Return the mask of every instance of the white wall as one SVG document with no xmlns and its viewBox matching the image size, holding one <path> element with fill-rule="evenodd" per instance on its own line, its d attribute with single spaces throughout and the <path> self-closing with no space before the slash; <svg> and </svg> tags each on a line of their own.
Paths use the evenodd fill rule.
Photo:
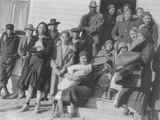
<svg viewBox="0 0 160 120">
<path fill-rule="evenodd" d="M 56 18 L 61 22 L 60 27 L 59 25 L 60 30 L 68 29 L 74 27 L 76 27 L 79 23 L 81 16 L 87 13 L 88 11 L 88 5 L 90 1 L 91 0 L 31 0 L 30 14 L 29 17 L 29 23 L 33 23 L 35 25 L 42 21 L 49 22 L 49 19 L 52 18 Z M 96 0 L 98 1 L 100 0 Z"/>
</svg>

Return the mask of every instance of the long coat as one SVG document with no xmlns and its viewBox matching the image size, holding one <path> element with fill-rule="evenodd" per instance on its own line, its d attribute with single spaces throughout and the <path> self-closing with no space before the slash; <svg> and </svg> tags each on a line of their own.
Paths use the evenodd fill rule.
<svg viewBox="0 0 160 120">
<path fill-rule="evenodd" d="M 28 54 L 30 49 L 31 49 L 34 44 L 35 40 L 35 38 L 33 35 L 30 39 L 28 43 L 28 37 L 25 36 L 21 38 L 20 41 L 18 48 L 18 52 L 19 58 L 17 60 L 12 74 L 17 76 L 21 76 L 22 71 L 24 66 L 29 59 L 29 55 L 26 54 Z"/>
<path fill-rule="evenodd" d="M 103 42 L 103 43 L 108 40 L 113 40 L 112 37 L 111 32 L 112 34 L 112 30 L 116 23 L 116 17 L 113 15 L 112 15 L 106 14 L 108 15 L 104 15 L 104 27 L 103 25 L 104 29 L 103 27 L 104 31 L 103 35 L 104 33 L 104 38 L 105 38 Z"/>
<path fill-rule="evenodd" d="M 133 21 L 124 21 L 122 22 L 117 22 L 112 31 L 112 38 L 115 40 L 118 36 L 118 41 L 123 42 L 121 41 L 126 42 L 128 42 L 126 43 L 131 42 L 131 40 L 129 36 L 129 32 L 130 30 L 133 26 Z"/>
<path fill-rule="evenodd" d="M 56 55 L 56 59 L 54 61 L 55 63 L 52 67 L 52 73 L 51 80 L 50 93 L 52 96 L 56 94 L 57 90 L 58 82 L 59 84 L 60 77 L 61 76 L 57 75 L 56 71 L 59 70 L 66 69 L 66 68 L 74 63 L 74 56 L 75 58 L 74 54 L 74 50 L 72 46 L 70 45 L 68 45 L 68 46 L 65 53 L 63 54 L 62 50 L 63 50 L 61 42 L 59 41 L 57 44 Z"/>
</svg>

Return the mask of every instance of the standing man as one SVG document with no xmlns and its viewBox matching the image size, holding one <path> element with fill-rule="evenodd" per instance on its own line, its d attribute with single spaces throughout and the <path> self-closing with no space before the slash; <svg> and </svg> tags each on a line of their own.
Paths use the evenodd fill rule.
<svg viewBox="0 0 160 120">
<path fill-rule="evenodd" d="M 60 34 L 58 30 L 58 25 L 61 23 L 59 22 L 54 18 L 52 19 L 51 19 L 49 24 L 48 25 L 49 33 L 52 40 L 53 42 L 54 40 L 56 44 L 59 39 L 59 36 Z"/>
<path fill-rule="evenodd" d="M 1 56 L 2 56 L 0 64 L 0 92 L 1 94 L 1 90 L 4 89 L 4 93 L 5 93 L 3 97 L 4 98 L 6 98 L 9 94 L 7 87 L 8 79 L 11 77 L 12 73 L 16 60 L 18 56 L 18 52 L 17 52 L 19 41 L 19 39 L 14 32 L 14 25 L 12 24 L 7 24 L 6 26 L 6 30 L 2 35 L 0 42 Z"/>
<path fill-rule="evenodd" d="M 129 36 L 129 33 L 130 29 L 134 26 L 132 18 L 132 12 L 129 10 L 125 12 L 124 15 L 124 21 L 122 22 L 117 22 L 115 26 L 112 31 L 112 38 L 117 42 L 123 42 L 127 43 L 131 42 L 131 40 Z"/>
<path fill-rule="evenodd" d="M 92 55 L 93 57 L 97 55 L 95 54 L 97 54 L 100 47 L 100 34 L 102 31 L 102 26 L 104 22 L 103 15 L 97 12 L 97 5 L 96 1 L 91 1 L 89 5 L 89 13 L 83 16 L 80 23 L 80 28 L 84 29 L 85 30 L 93 37 L 92 50 Z"/>
</svg>

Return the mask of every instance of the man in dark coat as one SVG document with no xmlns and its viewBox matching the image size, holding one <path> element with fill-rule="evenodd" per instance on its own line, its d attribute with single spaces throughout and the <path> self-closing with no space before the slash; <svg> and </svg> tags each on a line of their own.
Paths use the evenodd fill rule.
<svg viewBox="0 0 160 120">
<path fill-rule="evenodd" d="M 97 5 L 96 1 L 91 1 L 89 7 L 90 10 L 89 13 L 83 16 L 80 23 L 80 28 L 81 28 L 87 31 L 89 35 L 90 34 L 93 38 L 93 42 L 92 47 L 93 48 L 92 53 L 93 56 L 97 56 L 95 55 L 97 54 L 100 47 L 100 35 L 102 28 L 102 26 L 104 22 L 103 15 L 97 12 Z"/>
<path fill-rule="evenodd" d="M 4 94 L 3 98 L 6 98 L 9 94 L 7 87 L 8 79 L 11 77 L 13 68 L 15 64 L 18 54 L 17 52 L 19 41 L 19 39 L 14 32 L 14 25 L 12 24 L 7 24 L 6 26 L 6 30 L 2 35 L 0 42 L 1 55 L 2 57 L 0 63 L 0 93 L 3 88 L 5 92 L 5 96 Z"/>
<path fill-rule="evenodd" d="M 116 9 L 114 4 L 110 4 L 107 8 L 107 11 L 104 15 L 104 39 L 103 43 L 105 43 L 105 41 L 109 40 L 113 40 L 111 34 L 112 30 L 116 23 Z"/>
<path fill-rule="evenodd" d="M 115 41 L 122 42 L 127 42 L 125 43 L 132 42 L 130 40 L 129 33 L 130 29 L 134 26 L 133 23 L 132 19 L 132 15 L 131 10 L 130 12 L 129 10 L 125 12 L 124 15 L 124 21 L 122 22 L 117 22 L 115 26 L 112 31 L 112 37 Z"/>
</svg>

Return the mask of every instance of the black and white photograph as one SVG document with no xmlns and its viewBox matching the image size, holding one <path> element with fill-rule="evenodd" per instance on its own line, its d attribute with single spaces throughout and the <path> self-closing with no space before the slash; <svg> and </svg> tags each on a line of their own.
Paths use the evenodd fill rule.
<svg viewBox="0 0 160 120">
<path fill-rule="evenodd" d="M 160 21 L 160 0 L 67 0 L 0 0 L 0 120 L 160 120 L 160 39 L 159 35 Z"/>
</svg>

